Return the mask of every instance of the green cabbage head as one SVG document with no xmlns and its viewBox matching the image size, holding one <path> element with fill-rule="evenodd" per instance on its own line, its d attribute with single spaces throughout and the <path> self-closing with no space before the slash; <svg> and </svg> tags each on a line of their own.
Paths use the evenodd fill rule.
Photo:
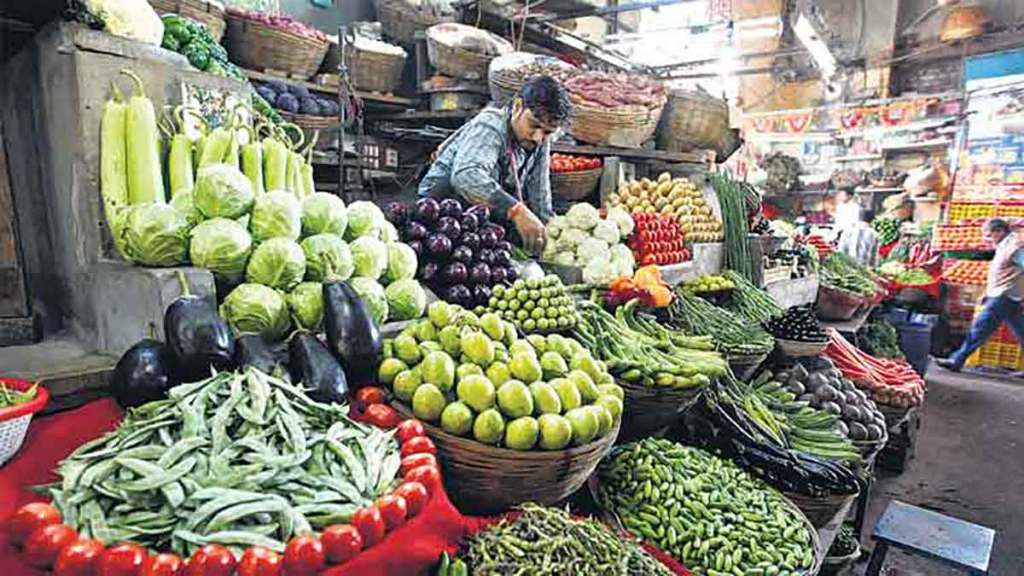
<svg viewBox="0 0 1024 576">
<path fill-rule="evenodd" d="M 190 256 L 193 266 L 206 268 L 223 280 L 234 281 L 240 278 L 244 272 L 252 250 L 252 240 L 246 228 L 234 220 L 223 218 L 216 218 L 200 222 L 191 232 Z"/>
<path fill-rule="evenodd" d="M 301 205 L 294 195 L 285 191 L 271 191 L 256 198 L 250 215 L 249 228 L 254 240 L 258 242 L 280 237 L 292 240 L 298 240 L 301 230 Z"/>
<path fill-rule="evenodd" d="M 348 226 L 345 232 L 345 240 L 352 240 L 359 237 L 370 235 L 375 237 L 379 236 L 382 227 L 386 219 L 381 209 L 372 202 L 368 201 L 357 201 L 348 206 Z"/>
<path fill-rule="evenodd" d="M 388 266 L 388 248 L 383 242 L 372 236 L 361 236 L 350 243 L 354 266 L 354 276 L 369 278 L 377 280 Z"/>
<path fill-rule="evenodd" d="M 427 295 L 425 291 L 418 281 L 411 279 L 400 279 L 388 285 L 384 292 L 388 306 L 388 315 L 390 320 L 409 320 L 422 317 L 426 306 Z"/>
<path fill-rule="evenodd" d="M 283 337 L 290 327 L 289 310 L 284 297 L 276 290 L 260 284 L 244 283 L 234 288 L 225 298 L 220 307 L 220 314 L 237 333 L 258 333 L 270 340 L 277 340 Z"/>
<path fill-rule="evenodd" d="M 235 219 L 247 214 L 252 207 L 254 200 L 254 194 L 251 183 L 245 175 L 235 167 L 224 164 L 216 164 L 202 167 L 198 172 L 194 190 L 195 204 L 200 213 L 206 218 L 221 217 Z"/>
<path fill-rule="evenodd" d="M 284 238 L 273 238 L 257 246 L 252 255 L 246 268 L 246 282 L 262 284 L 283 291 L 288 291 L 304 279 L 306 268 L 306 262 L 303 250 L 295 241 Z"/>
<path fill-rule="evenodd" d="M 126 254 L 131 261 L 147 266 L 166 267 L 186 263 L 188 259 L 189 243 L 189 225 L 184 216 L 168 203 L 145 203 L 132 206 L 127 209 L 121 230 L 123 235 Z"/>
<path fill-rule="evenodd" d="M 321 282 L 301 282 L 287 295 L 286 299 L 293 318 L 300 327 L 315 332 L 321 329 L 323 317 L 323 307 L 322 286 Z"/>
<path fill-rule="evenodd" d="M 389 309 L 384 288 L 374 279 L 362 277 L 357 277 L 349 280 L 350 285 L 368 308 L 373 319 L 379 325 L 383 324 L 388 319 Z"/>
<path fill-rule="evenodd" d="M 387 267 L 384 273 L 383 280 L 385 284 L 389 284 L 395 281 L 403 279 L 413 278 L 417 270 L 418 263 L 418 259 L 414 250 L 406 244 L 398 242 L 393 242 L 387 245 L 388 254 Z"/>
<path fill-rule="evenodd" d="M 194 194 L 190 191 L 181 191 L 171 199 L 170 204 L 182 214 L 191 227 L 197 225 L 203 219 L 194 203 Z"/>
<path fill-rule="evenodd" d="M 302 200 L 302 211 L 301 218 L 303 236 L 325 233 L 344 235 L 348 225 L 348 212 L 344 203 L 339 197 L 329 193 L 321 192 L 316 192 Z"/>
<path fill-rule="evenodd" d="M 352 253 L 348 245 L 337 235 L 326 233 L 307 237 L 300 243 L 306 258 L 306 279 L 319 282 L 331 278 L 346 280 L 352 276 L 354 268 Z"/>
</svg>

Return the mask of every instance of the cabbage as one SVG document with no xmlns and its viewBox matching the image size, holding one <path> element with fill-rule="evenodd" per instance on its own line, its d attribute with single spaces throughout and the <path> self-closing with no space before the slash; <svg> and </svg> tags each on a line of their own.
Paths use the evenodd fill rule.
<svg viewBox="0 0 1024 576">
<path fill-rule="evenodd" d="M 385 220 L 382 225 L 380 235 L 381 240 L 386 243 L 390 243 L 399 241 L 399 235 L 393 224 Z"/>
<path fill-rule="evenodd" d="M 354 268 L 352 254 L 350 248 L 339 236 L 332 234 L 318 234 L 306 238 L 300 243 L 306 258 L 306 279 L 316 281 L 323 281 L 331 278 L 345 280 L 352 276 Z"/>
<path fill-rule="evenodd" d="M 555 242 L 555 249 L 561 252 L 574 251 L 578 245 L 588 238 L 586 232 L 574 228 L 570 228 L 563 231 L 560 236 Z"/>
<path fill-rule="evenodd" d="M 253 239 L 258 242 L 279 237 L 297 241 L 301 231 L 301 207 L 294 195 L 289 192 L 277 190 L 258 196 L 253 205 L 249 226 Z"/>
<path fill-rule="evenodd" d="M 372 317 L 378 325 L 383 324 L 388 319 L 389 307 L 384 288 L 374 279 L 363 277 L 357 277 L 349 280 L 350 285 L 359 296 L 369 310 Z"/>
<path fill-rule="evenodd" d="M 219 309 L 220 314 L 237 333 L 257 333 L 269 339 L 279 339 L 288 331 L 290 324 L 288 307 L 284 298 L 280 292 L 261 284 L 243 283 L 234 288 L 224 299 Z"/>
<path fill-rule="evenodd" d="M 409 320 L 422 317 L 426 306 L 426 293 L 421 284 L 412 278 L 395 280 L 384 290 L 389 312 L 389 318 L 393 320 Z"/>
<path fill-rule="evenodd" d="M 607 209 L 607 219 L 615 222 L 619 229 L 620 235 L 623 238 L 628 237 L 633 231 L 635 224 L 631 215 L 625 210 L 618 206 Z"/>
<path fill-rule="evenodd" d="M 323 307 L 322 284 L 318 282 L 301 282 L 287 295 L 286 300 L 292 315 L 299 327 L 312 331 L 319 331 L 321 327 L 323 318 Z"/>
<path fill-rule="evenodd" d="M 247 214 L 250 210 L 254 201 L 254 194 L 251 183 L 245 175 L 236 168 L 225 164 L 215 164 L 201 168 L 198 172 L 194 190 L 195 204 L 201 214 L 206 218 L 221 217 L 235 219 Z"/>
<path fill-rule="evenodd" d="M 190 227 L 197 225 L 203 219 L 202 216 L 196 208 L 194 202 L 194 194 L 190 191 L 184 191 L 178 193 L 172 197 L 170 204 L 184 216 Z"/>
<path fill-rule="evenodd" d="M 592 236 L 605 242 L 610 245 L 615 245 L 619 243 L 620 237 L 618 226 L 611 220 L 600 220 L 591 232 Z"/>
<path fill-rule="evenodd" d="M 279 290 L 288 291 L 304 279 L 306 268 L 306 259 L 302 249 L 295 241 L 284 238 L 274 238 L 259 244 L 253 252 L 246 269 L 246 282 L 262 284 Z"/>
<path fill-rule="evenodd" d="M 345 233 L 348 223 L 348 211 L 343 201 L 337 196 L 323 192 L 315 192 L 303 200 L 301 213 L 303 235 L 311 235 L 325 233 L 341 235 Z"/>
<path fill-rule="evenodd" d="M 352 240 L 356 238 L 369 235 L 374 237 L 379 236 L 383 223 L 386 221 L 383 212 L 374 203 L 367 201 L 358 201 L 351 204 L 348 208 L 348 225 L 344 235 L 346 240 Z"/>
<path fill-rule="evenodd" d="M 350 243 L 354 267 L 354 276 L 370 278 L 375 280 L 379 278 L 388 265 L 388 250 L 385 244 L 376 238 L 369 236 L 361 236 Z"/>
<path fill-rule="evenodd" d="M 570 226 L 582 230 L 590 230 L 597 224 L 600 219 L 600 215 L 597 209 L 592 205 L 584 203 L 576 203 L 565 213 Z"/>
<path fill-rule="evenodd" d="M 177 209 L 165 203 L 143 203 L 127 208 L 121 230 L 127 257 L 133 262 L 148 266 L 173 266 L 186 263 L 188 259 L 189 243 L 189 226 L 187 220 Z"/>
<path fill-rule="evenodd" d="M 590 262 L 595 259 L 603 261 L 608 261 L 611 255 L 609 245 L 602 240 L 595 238 L 587 238 L 579 244 L 576 250 L 576 255 L 579 260 L 583 262 Z"/>
<path fill-rule="evenodd" d="M 397 242 L 393 242 L 387 245 L 387 267 L 384 273 L 383 280 L 386 285 L 398 280 L 413 278 L 417 270 L 418 260 L 416 253 L 411 247 L 403 243 Z"/>
<path fill-rule="evenodd" d="M 234 220 L 223 218 L 215 218 L 200 223 L 191 231 L 190 258 L 194 266 L 206 268 L 221 279 L 229 281 L 237 280 L 243 273 L 251 253 L 252 245 L 251 237 L 245 228 Z"/>
</svg>

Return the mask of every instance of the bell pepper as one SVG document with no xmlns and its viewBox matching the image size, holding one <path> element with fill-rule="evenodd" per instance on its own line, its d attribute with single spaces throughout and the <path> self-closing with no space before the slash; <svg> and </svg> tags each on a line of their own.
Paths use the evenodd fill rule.
<svg viewBox="0 0 1024 576">
<path fill-rule="evenodd" d="M 190 20 L 176 14 L 163 14 L 162 19 L 164 26 L 164 42 L 170 36 L 176 40 L 179 47 L 188 44 L 193 35 L 189 25 Z"/>
<path fill-rule="evenodd" d="M 188 59 L 191 65 L 200 70 L 206 71 L 209 66 L 210 61 L 209 52 L 206 46 L 200 42 L 191 41 L 182 51 L 182 54 Z"/>
</svg>

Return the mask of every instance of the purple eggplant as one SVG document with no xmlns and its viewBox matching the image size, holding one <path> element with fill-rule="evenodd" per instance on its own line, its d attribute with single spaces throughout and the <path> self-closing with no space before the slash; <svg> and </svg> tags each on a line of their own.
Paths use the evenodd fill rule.
<svg viewBox="0 0 1024 576">
<path fill-rule="evenodd" d="M 440 216 L 447 216 L 456 218 L 460 216 L 462 212 L 462 206 L 458 199 L 448 198 L 440 201 Z"/>
<path fill-rule="evenodd" d="M 481 246 L 485 248 L 492 248 L 496 246 L 499 241 L 496 233 L 490 228 L 484 228 L 479 234 Z"/>
<path fill-rule="evenodd" d="M 506 240 L 502 240 L 504 241 L 499 242 L 495 249 L 507 252 L 511 254 L 514 250 L 512 243 L 511 243 Z"/>
<path fill-rule="evenodd" d="M 429 233 L 427 228 L 422 224 L 418 222 L 410 222 L 405 228 L 405 241 L 420 240 L 426 238 Z"/>
<path fill-rule="evenodd" d="M 508 276 L 507 273 L 507 269 L 503 267 L 498 267 L 496 266 L 491 268 L 491 280 L 492 284 L 504 284 L 507 280 Z"/>
<path fill-rule="evenodd" d="M 420 265 L 419 278 L 425 282 L 431 282 L 436 278 L 440 267 L 436 262 L 425 261 Z"/>
<path fill-rule="evenodd" d="M 505 267 L 511 266 L 513 264 L 512 259 L 510 252 L 503 250 L 498 249 L 493 251 L 494 255 L 493 264 Z"/>
<path fill-rule="evenodd" d="M 426 240 L 424 246 L 428 255 L 435 260 L 442 261 L 447 259 L 451 253 L 453 245 L 451 239 L 444 235 L 439 233 L 432 233 Z"/>
<path fill-rule="evenodd" d="M 490 264 L 495 264 L 495 255 L 493 250 L 486 248 L 481 248 L 477 253 L 477 260 L 483 263 Z"/>
<path fill-rule="evenodd" d="M 430 198 L 420 198 L 415 204 L 414 215 L 414 219 L 419 222 L 425 224 L 430 224 L 437 220 L 440 215 L 440 206 L 437 200 Z"/>
<path fill-rule="evenodd" d="M 449 285 L 462 284 L 468 280 L 469 275 L 466 265 L 460 262 L 453 262 L 448 264 L 442 269 L 441 274 L 442 280 Z"/>
<path fill-rule="evenodd" d="M 474 232 L 478 230 L 479 222 L 476 215 L 467 213 L 462 215 L 459 220 L 463 232 Z"/>
<path fill-rule="evenodd" d="M 411 240 L 405 243 L 413 250 L 419 258 L 423 255 L 423 243 L 419 240 Z"/>
<path fill-rule="evenodd" d="M 460 242 L 464 245 L 470 248 L 475 251 L 480 247 L 481 243 L 479 234 L 472 232 L 467 232 L 461 237 Z"/>
<path fill-rule="evenodd" d="M 486 262 L 478 262 L 471 267 L 469 279 L 471 284 L 489 284 L 491 280 L 491 268 Z"/>
<path fill-rule="evenodd" d="M 473 214 L 477 217 L 479 225 L 483 225 L 490 221 L 491 211 L 489 207 L 484 205 L 474 205 L 465 212 L 469 214 Z"/>
<path fill-rule="evenodd" d="M 442 216 L 437 222 L 435 228 L 435 232 L 445 235 L 453 241 L 457 241 L 461 235 L 461 226 L 456 218 L 449 216 Z"/>
<path fill-rule="evenodd" d="M 506 272 L 506 282 L 511 283 L 515 281 L 518 277 L 518 270 L 513 266 L 505 268 Z"/>
<path fill-rule="evenodd" d="M 464 245 L 460 245 L 455 248 L 452 253 L 452 259 L 456 261 L 465 263 L 467 265 L 471 263 L 474 255 L 472 249 Z"/>
<path fill-rule="evenodd" d="M 446 301 L 453 303 L 458 304 L 466 308 L 471 308 L 473 304 L 472 294 L 468 287 L 462 284 L 456 284 L 448 288 L 446 295 Z"/>
<path fill-rule="evenodd" d="M 397 227 L 403 225 L 407 222 L 409 214 L 405 205 L 399 202 L 391 202 L 386 205 L 384 212 L 386 219 L 391 223 Z"/>
<path fill-rule="evenodd" d="M 473 297 L 476 305 L 487 306 L 492 294 L 491 287 L 481 284 L 475 286 L 473 289 Z"/>
<path fill-rule="evenodd" d="M 490 223 L 485 229 L 493 233 L 497 239 L 497 243 L 505 240 L 506 234 L 505 228 L 500 225 L 495 223 Z"/>
</svg>

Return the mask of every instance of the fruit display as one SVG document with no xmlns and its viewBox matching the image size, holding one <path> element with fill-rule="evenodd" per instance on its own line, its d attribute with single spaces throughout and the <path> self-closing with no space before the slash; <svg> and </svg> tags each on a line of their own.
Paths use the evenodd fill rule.
<svg viewBox="0 0 1024 576">
<path fill-rule="evenodd" d="M 781 316 L 774 316 L 765 321 L 765 326 L 771 335 L 778 339 L 805 342 L 819 343 L 828 341 L 828 336 L 824 331 L 817 318 L 816 313 L 812 305 L 790 307 Z"/>
<path fill-rule="evenodd" d="M 899 239 L 901 220 L 897 218 L 888 216 L 878 216 L 871 223 L 872 228 L 877 232 L 879 244 L 883 246 L 892 243 Z"/>
<path fill-rule="evenodd" d="M 862 351 L 842 337 L 836 330 L 828 329 L 830 341 L 822 356 L 832 361 L 845 377 L 851 380 L 860 388 L 868 390 L 877 404 L 899 408 L 905 408 L 922 404 L 927 383 L 906 361 L 876 358 Z"/>
<path fill-rule="evenodd" d="M 986 242 L 983 237 L 983 221 L 962 220 L 960 224 L 939 224 L 934 227 L 932 241 L 932 245 L 935 250 L 948 251 L 994 250 L 991 244 Z"/>
<path fill-rule="evenodd" d="M 776 490 L 732 463 L 699 449 L 685 446 L 663 439 L 648 438 L 635 443 L 615 447 L 598 469 L 599 489 L 598 500 L 601 506 L 619 515 L 625 528 L 634 534 L 651 542 L 684 563 L 694 574 L 755 573 L 759 570 L 795 573 L 812 568 L 815 553 L 810 526 L 799 512 Z"/>
<path fill-rule="evenodd" d="M 514 326 L 494 313 L 478 315 L 440 300 L 429 305 L 427 318 L 403 330 L 395 339 L 385 342 L 385 359 L 380 365 L 379 380 L 388 384 L 398 400 L 410 406 L 413 413 L 420 419 L 440 426 L 448 433 L 515 450 L 561 450 L 570 445 L 583 445 L 612 432 L 622 413 L 623 393 L 602 363 L 594 358 L 577 340 L 555 334 L 518 338 Z"/>
<path fill-rule="evenodd" d="M 487 310 L 512 323 L 519 331 L 527 334 L 561 332 L 572 329 L 577 324 L 577 314 L 573 298 L 569 295 L 560 279 L 554 275 L 549 275 L 542 278 L 518 279 L 510 287 L 496 286 L 488 303 Z M 481 308 L 476 312 L 483 313 Z"/>
<path fill-rule="evenodd" d="M 706 336 L 711 338 L 717 350 L 729 356 L 741 356 L 767 354 L 775 347 L 774 338 L 757 323 L 743 316 L 718 307 L 699 297 L 677 287 L 675 293 L 675 299 L 666 311 L 665 324 L 668 328 L 681 331 L 692 336 Z"/>
<path fill-rule="evenodd" d="M 571 206 L 565 215 L 556 215 L 546 224 L 545 231 L 548 240 L 541 255 L 541 261 L 582 268 L 582 279 L 584 283 L 605 283 L 618 276 L 628 276 L 633 274 L 635 261 L 632 251 L 624 242 L 634 231 L 633 217 L 620 208 L 609 208 L 604 215 L 590 204 L 579 203 Z"/>
<path fill-rule="evenodd" d="M 952 224 L 960 223 L 965 220 L 975 220 L 979 219 L 986 220 L 995 216 L 997 208 L 995 204 L 991 202 L 964 202 L 954 201 L 949 204 L 947 215 L 947 221 Z"/>
<path fill-rule="evenodd" d="M 255 85 L 256 92 L 266 101 L 278 110 L 294 114 L 301 114 L 314 116 L 337 117 L 339 113 L 339 105 L 336 99 L 323 97 L 309 91 L 307 87 L 278 80 L 269 80 Z"/>
<path fill-rule="evenodd" d="M 955 284 L 975 286 L 983 286 L 986 284 L 990 261 L 956 260 L 942 273 L 942 279 L 947 282 Z"/>
<path fill-rule="evenodd" d="M 786 311 L 764 290 L 752 284 L 745 278 L 733 270 L 726 270 L 722 275 L 733 284 L 735 288 L 723 306 L 727 309 L 757 323 L 766 323 L 769 319 L 783 315 Z"/>
<path fill-rule="evenodd" d="M 557 153 L 552 153 L 550 160 L 551 173 L 567 173 L 598 169 L 603 166 L 603 161 L 598 157 L 591 157 Z"/>
<path fill-rule="evenodd" d="M 820 261 L 829 255 L 833 250 L 832 245 L 819 235 L 811 235 L 800 239 L 801 241 L 814 248 L 817 252 Z"/>
<path fill-rule="evenodd" d="M 685 244 L 686 238 L 676 219 L 669 215 L 649 213 L 637 213 L 632 215 L 635 225 L 635 232 L 628 242 L 636 260 L 642 265 L 664 265 L 675 264 L 689 260 L 691 256 Z"/>
<path fill-rule="evenodd" d="M 447 301 L 468 308 L 488 305 L 494 286 L 507 285 L 516 280 L 518 273 L 512 258 L 513 245 L 506 240 L 505 227 L 491 221 L 490 209 L 482 205 L 465 208 L 458 199 L 448 198 L 439 201 L 432 198 L 422 198 L 408 205 L 397 202 L 389 203 L 384 210 L 387 220 L 398 229 L 401 239 L 411 247 L 419 259 L 417 277 Z"/>
<path fill-rule="evenodd" d="M 694 243 L 719 242 L 723 239 L 722 225 L 707 202 L 702 190 L 685 178 L 672 178 L 668 172 L 663 172 L 655 181 L 645 178 L 628 182 L 622 185 L 616 194 L 611 195 L 608 201 L 609 206 L 622 206 L 631 213 L 656 213 L 669 215 L 675 217 L 687 240 Z"/>
<path fill-rule="evenodd" d="M 611 73 L 596 71 L 588 71 L 575 74 L 562 82 L 573 104 L 613 109 L 627 107 L 642 107 L 650 109 L 661 108 L 665 103 L 667 98 L 664 86 L 661 82 L 638 75 L 625 73 Z"/>
<path fill-rule="evenodd" d="M 717 293 L 731 290 L 735 288 L 735 284 L 727 278 L 721 275 L 703 275 L 695 279 L 682 283 L 681 288 L 688 293 L 700 295 L 702 294 Z"/>
</svg>

